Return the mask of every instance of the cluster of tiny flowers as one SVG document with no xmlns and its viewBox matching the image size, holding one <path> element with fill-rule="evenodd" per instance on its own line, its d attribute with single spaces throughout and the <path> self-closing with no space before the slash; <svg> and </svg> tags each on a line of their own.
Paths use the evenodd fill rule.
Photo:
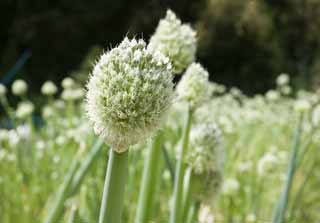
<svg viewBox="0 0 320 223">
<path fill-rule="evenodd" d="M 307 111 L 311 109 L 311 104 L 309 103 L 310 102 L 304 99 L 300 99 L 296 101 L 294 105 L 294 107 L 295 111 L 300 112 L 302 113 Z"/>
<path fill-rule="evenodd" d="M 19 96 L 23 95 L 27 92 L 28 88 L 28 87 L 27 83 L 23 80 L 17 79 L 19 80 L 14 81 L 12 85 L 12 93 L 15 95 Z"/>
<path fill-rule="evenodd" d="M 55 84 L 51 81 L 47 81 L 42 85 L 41 89 L 41 93 L 44 95 L 51 96 L 57 93 L 57 88 Z"/>
<path fill-rule="evenodd" d="M 67 77 L 63 79 L 61 83 L 62 87 L 65 89 L 70 89 L 74 87 L 75 86 L 75 82 L 72 78 L 68 77 Z"/>
<path fill-rule="evenodd" d="M 192 63 L 188 68 L 179 83 L 178 82 L 177 91 L 178 97 L 182 100 L 187 102 L 190 106 L 191 109 L 194 109 L 199 106 L 209 98 L 210 94 L 209 88 L 209 83 L 208 79 L 209 75 L 207 71 L 198 63 Z"/>
<path fill-rule="evenodd" d="M 193 128 L 190 134 L 190 148 L 186 156 L 186 160 L 188 164 L 192 169 L 193 173 L 194 189 L 194 195 L 196 199 L 200 200 L 205 203 L 211 200 L 212 202 L 212 197 L 216 196 L 222 182 L 224 159 L 224 150 L 222 144 L 222 140 L 221 132 L 215 123 L 209 122 L 211 123 L 206 123 L 200 124 Z"/>
<path fill-rule="evenodd" d="M 290 80 L 289 75 L 285 73 L 283 73 L 279 75 L 276 80 L 277 85 L 280 86 L 288 85 Z"/>
<path fill-rule="evenodd" d="M 30 101 L 26 101 L 24 102 L 20 102 L 18 105 L 16 112 L 16 116 L 19 118 L 25 118 L 29 116 L 33 113 L 34 109 L 34 107 L 33 103 L 29 102 Z"/>
<path fill-rule="evenodd" d="M 127 150 L 130 145 L 137 144 L 159 127 L 162 116 L 171 103 L 173 96 L 173 86 L 171 65 L 168 58 L 159 52 L 154 52 L 146 48 L 146 43 L 142 40 L 137 41 L 125 38 L 119 46 L 102 55 L 94 68 L 90 79 L 87 86 L 86 105 L 87 113 L 97 135 L 101 135 L 110 146 L 117 152 L 123 152 Z"/>
<path fill-rule="evenodd" d="M 193 128 L 190 133 L 190 149 L 187 155 L 187 162 L 192 168 L 195 174 L 201 174 L 212 171 L 221 171 L 223 167 L 224 159 L 224 152 L 222 144 L 222 138 L 221 131 L 215 123 L 202 123 Z"/>
<path fill-rule="evenodd" d="M 169 58 L 172 63 L 174 73 L 180 73 L 190 64 L 195 60 L 196 48 L 196 44 L 197 42 L 196 37 L 196 33 L 189 25 L 183 24 L 181 22 L 171 10 L 168 10 L 165 18 L 160 20 L 159 24 L 153 36 L 151 37 L 150 42 L 148 47 L 155 50 L 158 50 Z"/>
</svg>

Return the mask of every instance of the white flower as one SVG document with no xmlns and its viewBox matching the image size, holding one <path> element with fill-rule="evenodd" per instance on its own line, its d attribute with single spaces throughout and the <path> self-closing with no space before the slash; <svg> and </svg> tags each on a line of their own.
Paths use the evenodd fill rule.
<svg viewBox="0 0 320 223">
<path fill-rule="evenodd" d="M 143 140 L 149 135 L 155 131 L 160 124 L 162 116 L 171 103 L 173 96 L 173 85 L 172 80 L 173 76 L 167 58 L 160 53 L 156 54 L 145 48 L 145 43 L 142 39 L 138 41 L 125 38 L 119 46 L 104 54 L 100 58 L 93 71 L 87 86 L 86 104 L 86 108 L 89 119 L 93 126 L 96 133 L 104 138 L 106 142 L 117 152 L 124 152 L 131 145 L 133 145 Z M 138 53 L 140 60 L 136 59 Z"/>
<path fill-rule="evenodd" d="M 177 86 L 177 93 L 179 98 L 184 101 L 188 102 L 192 110 L 198 107 L 207 100 L 209 99 L 210 95 L 209 87 L 209 83 L 208 79 L 209 75 L 207 71 L 198 63 L 192 63 L 188 68 L 180 81 Z"/>
<path fill-rule="evenodd" d="M 278 158 L 272 154 L 270 153 L 266 153 L 258 162 L 257 169 L 259 176 L 263 176 L 267 173 L 273 170 L 278 162 Z"/>
<path fill-rule="evenodd" d="M 278 92 L 274 90 L 269 90 L 266 94 L 266 96 L 267 100 L 271 101 L 275 101 L 279 99 L 280 97 L 280 96 L 279 92 Z"/>
<path fill-rule="evenodd" d="M 288 74 L 284 73 L 280 74 L 277 78 L 276 82 L 278 86 L 283 86 L 288 84 L 290 79 Z"/>
<path fill-rule="evenodd" d="M 302 113 L 307 111 L 310 110 L 311 106 L 311 103 L 310 105 L 309 101 L 302 99 L 300 99 L 296 101 L 294 105 L 294 107 L 295 111 L 300 112 Z"/>
<path fill-rule="evenodd" d="M 29 125 L 25 124 L 21 125 L 19 125 L 16 129 L 16 131 L 18 135 L 21 139 L 28 139 L 31 133 L 31 129 Z"/>
<path fill-rule="evenodd" d="M 12 93 L 15 95 L 19 96 L 23 95 L 27 92 L 28 88 L 28 87 L 27 83 L 23 80 L 17 79 L 19 80 L 14 81 L 12 85 Z"/>
<path fill-rule="evenodd" d="M 198 217 L 198 221 L 201 223 L 214 223 L 215 221 L 214 215 L 210 207 L 211 206 L 205 205 L 201 205 L 200 208 Z"/>
<path fill-rule="evenodd" d="M 74 87 L 75 85 L 75 83 L 73 79 L 69 77 L 67 77 L 63 79 L 61 83 L 61 84 L 64 89 L 70 89 Z"/>
<path fill-rule="evenodd" d="M 68 89 L 64 89 L 61 96 L 62 98 L 63 99 L 67 101 L 73 101 L 82 99 L 84 97 L 84 93 L 83 89 L 78 88 L 74 89 L 72 89 L 66 88 Z"/>
<path fill-rule="evenodd" d="M 156 30 L 154 34 L 151 38 L 148 48 L 154 50 L 158 50 L 162 53 L 169 58 L 172 64 L 174 73 L 180 73 L 190 64 L 195 60 L 196 48 L 196 44 L 197 42 L 196 37 L 196 33 L 190 26 L 185 24 L 181 24 L 181 22 L 171 10 L 168 10 L 164 19 L 161 19 Z"/>
<path fill-rule="evenodd" d="M 47 105 L 43 107 L 42 112 L 42 116 L 45 118 L 49 118 L 54 116 L 55 112 L 53 107 L 49 105 Z"/>
<path fill-rule="evenodd" d="M 6 85 L 4 85 L 0 83 L 0 98 L 6 95 L 7 90 L 5 86 Z"/>
<path fill-rule="evenodd" d="M 30 101 L 26 101 L 24 102 L 20 102 L 18 105 L 18 107 L 16 111 L 16 116 L 19 118 L 25 118 L 29 116 L 33 113 L 34 109 L 34 107 L 33 103 L 29 102 Z"/>
<path fill-rule="evenodd" d="M 44 95 L 51 96 L 55 94 L 56 94 L 57 90 L 57 88 L 55 84 L 51 81 L 47 81 L 42 85 L 41 90 L 42 94 Z"/>
<path fill-rule="evenodd" d="M 235 193 L 239 190 L 240 186 L 239 181 L 238 183 L 237 179 L 233 178 L 226 178 L 224 182 L 222 188 L 222 193 L 226 195 L 231 195 Z"/>
<path fill-rule="evenodd" d="M 221 131 L 215 123 L 211 123 L 207 122 L 209 123 L 198 124 L 191 130 L 190 135 L 190 148 L 186 156 L 186 159 L 188 163 L 192 168 L 195 174 L 201 174 L 212 171 L 220 172 L 220 175 L 223 169 L 224 161 L 224 149 L 222 145 L 222 139 Z"/>
</svg>

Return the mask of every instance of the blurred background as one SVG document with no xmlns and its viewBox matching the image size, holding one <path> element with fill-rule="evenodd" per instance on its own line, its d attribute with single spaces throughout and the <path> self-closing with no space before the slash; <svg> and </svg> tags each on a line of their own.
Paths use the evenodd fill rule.
<svg viewBox="0 0 320 223">
<path fill-rule="evenodd" d="M 32 91 L 39 92 L 40 85 L 46 80 L 61 81 L 64 77 L 70 75 L 81 81 L 86 81 L 93 62 L 101 52 L 119 43 L 125 35 L 141 37 L 147 40 L 154 31 L 160 18 L 164 17 L 167 8 L 171 8 L 183 21 L 191 24 L 198 32 L 199 48 L 197 53 L 198 59 L 209 71 L 212 79 L 227 86 L 237 86 L 247 94 L 262 93 L 274 86 L 274 79 L 281 73 L 288 73 L 292 79 L 294 87 L 311 89 L 316 87 L 320 81 L 320 0 L 199 0 L 195 1 L 187 0 L 138 0 L 134 1 L 124 0 L 111 1 L 107 0 L 75 0 L 47 1 L 1 0 L 0 5 L 0 82 L 10 85 L 13 80 L 18 78 L 25 79 L 31 86 Z"/>
</svg>

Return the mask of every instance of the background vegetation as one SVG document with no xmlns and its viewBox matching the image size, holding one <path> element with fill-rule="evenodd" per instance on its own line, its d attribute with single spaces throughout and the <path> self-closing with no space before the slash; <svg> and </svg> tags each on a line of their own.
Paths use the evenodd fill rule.
<svg viewBox="0 0 320 223">
<path fill-rule="evenodd" d="M 160 18 L 163 17 L 167 8 L 172 8 L 183 21 L 191 23 L 198 31 L 200 48 L 198 52 L 201 61 L 217 82 L 230 86 L 238 86 L 246 93 L 262 92 L 273 86 L 273 80 L 281 72 L 289 73 L 293 79 L 295 85 L 311 88 L 317 84 L 319 78 L 320 16 L 320 2 L 316 0 L 284 0 L 280 1 L 270 0 L 203 0 L 196 1 L 184 0 L 169 1 L 147 0 L 129 1 L 125 0 L 111 1 L 94 0 L 90 1 L 81 0 L 77 1 L 64 0 L 51 2 L 43 1 L 3 0 L 0 4 L 0 65 L 0 77 L 9 82 L 8 74 L 17 73 L 17 77 L 27 79 L 32 85 L 33 89 L 38 89 L 40 84 L 45 80 L 50 79 L 59 81 L 65 76 L 75 70 L 79 70 L 83 61 L 88 53 L 92 52 L 92 47 L 103 49 L 116 45 L 126 34 L 142 33 L 143 37 L 148 39 L 153 32 Z M 26 57 L 25 62 L 21 69 L 10 71 L 16 62 L 23 62 Z"/>
</svg>

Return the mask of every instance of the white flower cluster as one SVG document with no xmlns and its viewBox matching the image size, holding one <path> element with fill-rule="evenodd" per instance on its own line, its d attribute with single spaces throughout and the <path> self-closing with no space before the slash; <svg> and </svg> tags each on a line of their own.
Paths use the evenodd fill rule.
<svg viewBox="0 0 320 223">
<path fill-rule="evenodd" d="M 16 111 L 16 115 L 17 117 L 22 119 L 27 117 L 31 115 L 32 114 L 34 110 L 34 106 L 32 102 L 26 101 L 19 103 Z"/>
<path fill-rule="evenodd" d="M 156 130 L 159 125 L 163 114 L 171 103 L 173 96 L 173 86 L 171 65 L 168 58 L 159 52 L 154 52 L 146 48 L 146 43 L 142 40 L 137 41 L 125 38 L 119 46 L 102 55 L 95 66 L 87 86 L 86 104 L 86 108 L 89 119 L 93 125 L 95 132 L 103 137 L 107 143 L 117 152 L 123 152 L 127 150 L 129 146 L 139 142 Z"/>
<path fill-rule="evenodd" d="M 194 194 L 195 198 L 204 202 L 212 202 L 214 197 L 216 196 L 221 184 L 222 184 L 224 160 L 224 149 L 222 145 L 222 138 L 221 133 L 219 129 L 216 124 L 211 122 L 212 123 L 205 123 L 197 125 L 190 133 L 190 148 L 186 155 L 186 160 L 188 164 L 192 169 L 193 174 L 194 190 Z"/>
<path fill-rule="evenodd" d="M 69 77 L 67 77 L 62 80 L 61 84 L 63 88 L 62 95 L 61 93 L 61 98 L 66 101 L 74 101 L 82 99 L 84 96 L 84 90 L 78 87 L 73 79 Z"/>
<path fill-rule="evenodd" d="M 201 174 L 212 171 L 216 171 L 221 172 L 223 168 L 224 160 L 224 151 L 222 143 L 222 134 L 220 130 L 216 124 L 211 122 L 212 123 L 203 123 L 196 126 L 191 130 L 190 135 L 190 148 L 187 154 L 187 162 L 192 168 L 195 174 Z"/>
<path fill-rule="evenodd" d="M 194 109 L 199 106 L 208 99 L 209 99 L 210 95 L 210 90 L 208 78 L 209 76 L 208 72 L 198 63 L 192 63 L 188 68 L 180 81 L 177 86 L 177 90 L 178 96 L 181 100 L 186 101 L 189 105 L 191 109 Z"/>
<path fill-rule="evenodd" d="M 41 93 L 44 95 L 51 96 L 57 93 L 57 88 L 55 84 L 51 81 L 47 81 L 42 85 L 41 89 Z"/>
<path fill-rule="evenodd" d="M 28 90 L 28 86 L 26 82 L 23 80 L 17 79 L 19 80 L 14 81 L 12 85 L 12 93 L 15 95 L 20 96 L 24 95 L 27 91 Z"/>
<path fill-rule="evenodd" d="M 181 73 L 190 64 L 195 60 L 196 48 L 197 41 L 196 38 L 196 33 L 190 26 L 186 24 L 182 24 L 181 22 L 171 10 L 168 10 L 164 19 L 161 19 L 155 32 L 151 39 L 148 47 L 155 50 L 158 50 L 169 58 L 172 63 L 174 73 Z"/>
</svg>

